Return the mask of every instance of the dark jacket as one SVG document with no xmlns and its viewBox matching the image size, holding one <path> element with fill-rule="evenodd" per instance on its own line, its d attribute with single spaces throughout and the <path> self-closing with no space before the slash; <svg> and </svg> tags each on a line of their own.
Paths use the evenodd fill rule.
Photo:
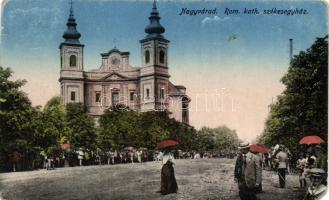
<svg viewBox="0 0 329 200">
<path fill-rule="evenodd" d="M 243 161 L 243 157 L 241 153 L 239 153 L 237 157 L 235 167 L 234 174 L 234 178 L 236 178 L 239 182 L 243 180 L 243 176 L 244 177 L 242 173 Z"/>
</svg>

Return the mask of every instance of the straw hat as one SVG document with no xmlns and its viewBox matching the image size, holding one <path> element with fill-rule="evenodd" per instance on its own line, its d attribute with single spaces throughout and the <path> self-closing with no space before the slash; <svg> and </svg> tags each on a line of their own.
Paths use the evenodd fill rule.
<svg viewBox="0 0 329 200">
<path fill-rule="evenodd" d="M 250 148 L 250 146 L 249 142 L 244 142 L 240 143 L 238 148 L 239 150 L 243 149 Z"/>
</svg>

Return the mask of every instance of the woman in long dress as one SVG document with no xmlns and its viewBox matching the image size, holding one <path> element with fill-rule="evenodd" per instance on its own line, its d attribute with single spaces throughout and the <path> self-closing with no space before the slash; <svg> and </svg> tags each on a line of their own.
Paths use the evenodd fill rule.
<svg viewBox="0 0 329 200">
<path fill-rule="evenodd" d="M 167 160 L 165 155 L 164 158 L 165 163 L 162 167 L 161 174 L 161 188 L 160 190 L 162 195 L 164 195 L 172 193 L 177 193 L 178 189 L 178 188 L 175 176 L 174 169 L 173 164 L 174 166 L 173 159 L 173 158 L 169 153 L 168 158 Z"/>
</svg>

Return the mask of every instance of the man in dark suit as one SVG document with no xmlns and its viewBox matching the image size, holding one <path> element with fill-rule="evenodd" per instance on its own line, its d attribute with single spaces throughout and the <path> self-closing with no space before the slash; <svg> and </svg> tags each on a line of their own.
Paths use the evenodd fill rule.
<svg viewBox="0 0 329 200">
<path fill-rule="evenodd" d="M 242 143 L 238 146 L 240 151 L 237 158 L 235 166 L 234 177 L 235 181 L 238 183 L 239 191 L 239 195 L 241 200 L 256 200 L 255 188 L 257 180 L 256 179 L 256 167 L 257 169 L 255 155 L 249 151 L 250 147 L 249 143 Z"/>
</svg>

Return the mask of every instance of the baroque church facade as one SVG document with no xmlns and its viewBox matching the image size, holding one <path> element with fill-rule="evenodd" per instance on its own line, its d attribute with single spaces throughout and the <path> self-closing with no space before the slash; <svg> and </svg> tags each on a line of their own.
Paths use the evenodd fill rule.
<svg viewBox="0 0 329 200">
<path fill-rule="evenodd" d="M 105 53 L 101 53 L 101 66 L 97 69 L 85 71 L 83 61 L 84 57 L 83 53 L 84 45 L 79 40 L 81 35 L 76 29 L 77 24 L 73 14 L 73 9 L 71 4 L 70 14 L 67 23 L 67 29 L 63 35 L 64 41 L 59 45 L 60 53 L 61 67 L 59 80 L 61 88 L 61 96 L 64 103 L 78 102 L 84 104 L 90 114 L 96 119 L 103 114 L 104 110 L 111 108 L 116 105 L 124 105 L 136 111 L 142 112 L 153 111 L 167 111 L 170 117 L 174 118 L 178 121 L 189 124 L 189 105 L 190 99 L 186 94 L 186 87 L 179 85 L 175 85 L 169 81 L 170 76 L 168 70 L 168 50 L 169 41 L 162 35 L 166 30 L 159 22 L 160 18 L 155 1 L 149 18 L 150 22 L 145 29 L 146 37 L 140 40 L 141 50 L 141 57 L 142 63 L 141 67 L 132 67 L 129 63 L 129 57 L 130 53 L 121 51 L 115 48 Z"/>
</svg>

